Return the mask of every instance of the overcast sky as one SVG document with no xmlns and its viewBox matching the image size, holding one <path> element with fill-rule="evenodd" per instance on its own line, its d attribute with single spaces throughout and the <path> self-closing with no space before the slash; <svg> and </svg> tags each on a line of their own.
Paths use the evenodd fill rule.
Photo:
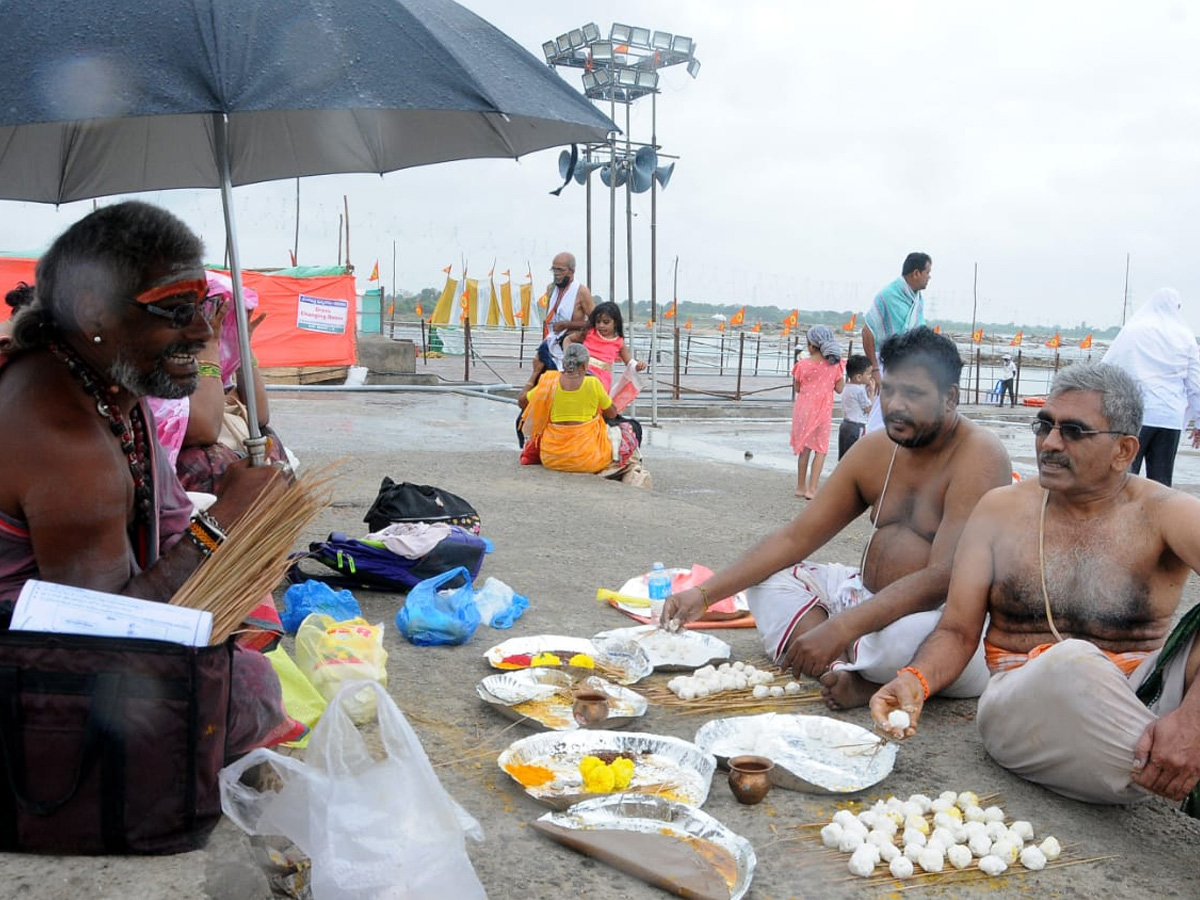
<svg viewBox="0 0 1200 900">
<path fill-rule="evenodd" d="M 975 2 L 919 0 L 611 2 L 467 0 L 466 4 L 540 57 L 541 42 L 593 20 L 606 33 L 613 20 L 691 36 L 703 67 L 695 81 L 680 66 L 663 71 L 656 128 L 662 152 L 680 157 L 673 178 L 658 200 L 658 298 L 669 302 L 675 256 L 680 300 L 860 310 L 898 271 L 906 251 L 922 249 L 935 258 L 928 302 L 933 317 L 971 319 L 973 266 L 978 263 L 979 319 L 1035 325 L 1120 323 L 1127 252 L 1130 256 L 1130 312 L 1162 285 L 1180 289 L 1192 327 L 1200 330 L 1200 186 L 1200 10 L 1186 2 Z M 555 251 L 573 249 L 586 277 L 584 189 L 572 183 L 557 199 L 557 149 L 513 160 L 467 161 L 389 174 L 306 179 L 301 186 L 300 263 L 335 264 L 342 194 L 349 195 L 352 259 L 363 281 L 377 257 L 386 287 L 440 286 L 442 267 L 466 258 L 473 274 L 510 269 L 518 281 L 530 265 L 540 289 Z M 286 266 L 293 237 L 294 181 L 235 189 L 243 263 L 248 266 Z M 39 252 L 60 230 L 91 209 L 91 202 L 61 207 L 3 203 L 0 248 Z M 142 195 L 172 208 L 203 234 L 215 261 L 224 243 L 218 191 Z M 649 193 L 634 196 L 635 295 L 649 298 Z M 592 291 L 608 296 L 608 203 L 596 203 Z M 618 200 L 617 300 L 625 301 L 624 194 Z M 633 140 L 650 140 L 650 98 L 634 104 Z M 578 88 L 579 70 L 563 69 L 561 75 Z"/>
</svg>

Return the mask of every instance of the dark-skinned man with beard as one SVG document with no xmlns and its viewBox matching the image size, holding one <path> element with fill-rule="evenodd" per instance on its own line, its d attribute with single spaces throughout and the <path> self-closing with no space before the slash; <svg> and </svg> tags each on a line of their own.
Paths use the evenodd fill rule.
<svg viewBox="0 0 1200 900">
<path fill-rule="evenodd" d="M 986 630 L 984 645 L 991 678 L 980 698 L 976 720 L 985 750 L 1004 768 L 1068 797 L 1095 803 L 1126 804 L 1153 794 L 1176 800 L 1187 798 L 1186 811 L 1200 817 L 1200 799 L 1193 790 L 1200 779 L 1200 691 L 1194 687 L 1200 664 L 1200 606 L 1192 607 L 1171 627 L 1189 574 L 1200 570 L 1200 499 L 1129 473 L 1142 423 L 1142 394 L 1138 383 L 1120 367 L 1103 364 L 1076 364 L 1059 372 L 1034 423 L 1039 477 L 989 493 L 975 508 L 959 542 L 945 613 L 914 659 L 869 701 L 875 723 L 897 738 L 914 736 L 926 696 L 956 679 Z M 911 723 L 903 729 L 888 725 L 888 715 L 897 709 L 908 711 Z"/>
<path fill-rule="evenodd" d="M 797 518 L 762 541 L 701 586 L 671 596 L 665 604 L 662 621 L 670 629 L 698 618 L 711 603 L 745 589 L 767 654 L 785 669 L 821 679 L 825 701 L 832 709 L 864 705 L 877 685 L 890 680 L 937 624 L 949 585 L 951 565 L 961 532 L 976 502 L 990 489 L 1010 483 L 1012 467 L 999 439 L 957 413 L 961 359 L 953 342 L 924 326 L 891 337 L 879 348 L 886 372 L 880 389 L 886 428 L 860 439 Z M 869 509 L 872 528 L 859 567 L 811 562 L 808 558 Z M 977 696 L 988 680 L 981 650 L 957 679 L 942 690 L 948 696 Z"/>
<path fill-rule="evenodd" d="M 230 466 L 218 488 L 218 499 L 205 514 L 196 514 L 158 442 L 144 397 L 180 398 L 195 390 L 198 379 L 197 353 L 210 337 L 201 241 L 173 215 L 145 203 L 130 202 L 104 207 L 69 227 L 38 262 L 33 301 L 19 311 L 0 356 L 0 449 L 7 464 L 0 470 L 0 613 L 9 613 L 24 583 L 31 579 L 167 602 L 224 536 L 266 491 L 287 490 L 287 479 L 275 467 Z M 235 652 L 230 752 L 242 752 L 270 740 L 277 729 L 291 727 L 283 714 L 278 679 L 261 653 Z"/>
</svg>

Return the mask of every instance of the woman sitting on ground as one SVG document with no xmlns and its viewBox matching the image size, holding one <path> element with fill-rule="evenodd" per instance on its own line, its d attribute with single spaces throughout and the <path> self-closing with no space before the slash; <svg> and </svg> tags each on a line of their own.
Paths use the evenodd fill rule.
<svg viewBox="0 0 1200 900">
<path fill-rule="evenodd" d="M 615 460 L 613 445 L 609 438 L 607 421 L 618 417 L 610 399 L 599 379 L 587 373 L 589 354 L 582 344 L 571 344 L 564 352 L 562 372 L 544 372 L 536 387 L 524 398 L 522 428 L 531 445 L 537 445 L 542 466 L 560 471 L 597 474 L 611 468 L 620 468 L 637 459 L 638 446 L 632 427 L 627 423 L 619 423 L 621 439 Z M 522 455 L 522 463 L 536 461 Z"/>
</svg>

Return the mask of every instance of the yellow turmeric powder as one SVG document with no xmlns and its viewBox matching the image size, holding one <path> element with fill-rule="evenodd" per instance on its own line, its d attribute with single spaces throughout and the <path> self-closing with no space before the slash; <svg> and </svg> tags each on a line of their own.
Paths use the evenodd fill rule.
<svg viewBox="0 0 1200 900">
<path fill-rule="evenodd" d="M 541 766 L 518 764 L 513 763 L 505 766 L 506 771 L 524 787 L 537 787 L 554 780 L 555 774 L 549 769 Z"/>
</svg>

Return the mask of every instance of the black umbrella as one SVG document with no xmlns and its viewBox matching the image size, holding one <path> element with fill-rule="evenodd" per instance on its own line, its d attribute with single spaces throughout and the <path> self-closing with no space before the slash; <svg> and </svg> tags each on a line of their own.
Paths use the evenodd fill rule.
<svg viewBox="0 0 1200 900">
<path fill-rule="evenodd" d="M 121 193 L 178 188 L 221 187 L 244 367 L 251 359 L 231 196 L 232 186 L 303 175 L 376 172 L 465 158 L 510 157 L 569 142 L 602 140 L 616 126 L 542 63 L 489 23 L 449 0 L 23 0 L 0 0 L 0 60 L 0 198 L 58 203 Z M 254 456 L 262 451 L 252 391 L 247 397 Z"/>
</svg>

